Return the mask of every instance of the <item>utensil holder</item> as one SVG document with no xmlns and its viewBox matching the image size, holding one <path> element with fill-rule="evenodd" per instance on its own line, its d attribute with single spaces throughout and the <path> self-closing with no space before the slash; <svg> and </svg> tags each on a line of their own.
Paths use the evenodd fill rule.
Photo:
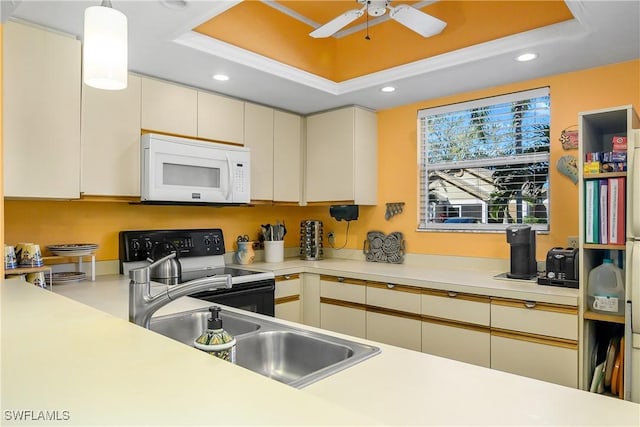
<svg viewBox="0 0 640 427">
<path fill-rule="evenodd" d="M 284 258 L 284 241 L 264 241 L 264 248 L 265 262 L 272 263 L 283 262 Z"/>
</svg>

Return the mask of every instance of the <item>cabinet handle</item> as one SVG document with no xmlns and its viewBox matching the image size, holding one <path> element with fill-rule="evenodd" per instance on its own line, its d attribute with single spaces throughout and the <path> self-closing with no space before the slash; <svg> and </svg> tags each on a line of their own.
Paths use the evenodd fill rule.
<svg viewBox="0 0 640 427">
<path fill-rule="evenodd" d="M 449 297 L 453 297 L 451 298 L 457 297 L 457 292 L 449 291 L 447 293 Z"/>
<path fill-rule="evenodd" d="M 531 309 L 536 307 L 536 302 L 532 301 L 525 301 L 524 303 L 525 307 Z"/>
<path fill-rule="evenodd" d="M 344 282 L 345 278 L 343 277 L 337 277 L 337 281 L 340 282 Z"/>
<path fill-rule="evenodd" d="M 290 280 L 291 276 L 289 275 L 285 275 L 283 276 L 285 280 Z"/>
<path fill-rule="evenodd" d="M 395 285 L 393 284 L 388 283 L 386 284 L 387 288 L 391 289 L 395 288 Z"/>
</svg>

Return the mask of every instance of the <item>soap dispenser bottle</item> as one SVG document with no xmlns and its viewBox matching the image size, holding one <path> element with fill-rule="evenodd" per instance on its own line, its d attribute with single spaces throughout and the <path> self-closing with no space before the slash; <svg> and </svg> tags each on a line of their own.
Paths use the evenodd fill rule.
<svg viewBox="0 0 640 427">
<path fill-rule="evenodd" d="M 194 346 L 199 349 L 207 352 L 212 355 L 231 362 L 235 364 L 236 358 L 236 339 L 223 329 L 222 320 L 219 316 L 221 310 L 219 306 L 214 306 L 208 309 L 211 315 L 207 322 L 207 328 L 194 342 Z"/>
</svg>

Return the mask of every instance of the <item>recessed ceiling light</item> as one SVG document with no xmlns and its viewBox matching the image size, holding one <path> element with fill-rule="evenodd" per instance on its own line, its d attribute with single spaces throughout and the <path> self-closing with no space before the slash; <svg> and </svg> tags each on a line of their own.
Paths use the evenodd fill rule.
<svg viewBox="0 0 640 427">
<path fill-rule="evenodd" d="M 388 93 L 393 92 L 397 89 L 395 87 L 391 86 L 386 86 L 380 89 L 383 92 Z"/>
<path fill-rule="evenodd" d="M 533 53 L 524 53 L 526 54 L 522 54 L 517 57 L 516 60 L 520 62 L 525 62 L 533 60 L 537 58 L 538 56 L 537 54 Z"/>
<path fill-rule="evenodd" d="M 230 79 L 229 76 L 228 76 L 224 74 L 216 74 L 212 76 L 213 79 L 219 81 L 227 81 Z"/>
</svg>

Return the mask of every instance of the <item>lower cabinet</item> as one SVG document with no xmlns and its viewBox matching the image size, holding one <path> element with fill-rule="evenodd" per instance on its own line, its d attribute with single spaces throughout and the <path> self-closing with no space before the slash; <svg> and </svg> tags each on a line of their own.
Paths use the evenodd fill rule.
<svg viewBox="0 0 640 427">
<path fill-rule="evenodd" d="M 295 274 L 291 275 L 276 276 L 275 301 L 275 318 L 302 323 L 301 285 L 300 274 Z"/>
<path fill-rule="evenodd" d="M 546 340 L 505 332 L 491 331 L 491 368 L 562 385 L 575 388 L 578 386 L 578 355 L 577 344 L 571 344 L 553 340 Z"/>
<path fill-rule="evenodd" d="M 320 278 L 320 327 L 328 330 L 362 338 L 366 338 L 366 313 L 365 308 L 366 282 L 362 280 L 328 276 L 321 275 Z"/>
<path fill-rule="evenodd" d="M 334 302 L 327 302 L 321 298 L 321 328 L 348 335 L 361 338 L 366 338 L 366 312 L 364 308 L 356 305 L 341 304 L 339 305 Z"/>
<path fill-rule="evenodd" d="M 422 352 L 485 367 L 491 367 L 491 341 L 489 328 L 476 327 L 469 325 L 456 324 L 444 321 L 432 320 L 422 320 Z"/>
<path fill-rule="evenodd" d="M 576 307 L 526 301 L 495 298 L 491 300 L 491 368 L 576 388 L 578 384 L 578 316 Z"/>
<path fill-rule="evenodd" d="M 377 312 L 367 309 L 366 314 L 366 338 L 375 341 L 417 351 L 421 351 L 421 320 L 396 314 L 390 314 L 382 312 Z"/>
</svg>

